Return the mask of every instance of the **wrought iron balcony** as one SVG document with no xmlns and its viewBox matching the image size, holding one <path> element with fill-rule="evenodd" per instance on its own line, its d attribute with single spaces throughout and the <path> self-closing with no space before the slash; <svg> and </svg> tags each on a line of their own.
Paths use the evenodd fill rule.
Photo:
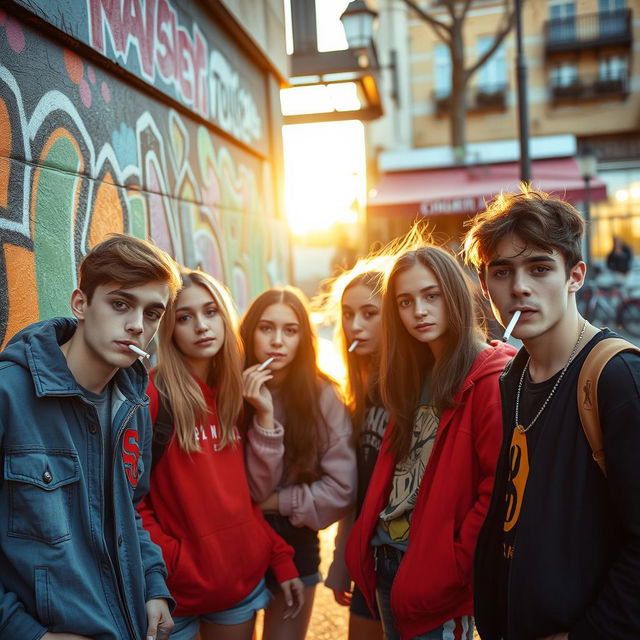
<svg viewBox="0 0 640 640">
<path fill-rule="evenodd" d="M 550 93 L 551 101 L 555 104 L 562 104 L 616 98 L 623 99 L 629 94 L 629 82 L 627 76 L 618 75 L 616 76 L 609 76 L 585 77 L 577 78 L 570 83 L 559 83 L 550 85 Z"/>
<path fill-rule="evenodd" d="M 567 51 L 573 51 L 586 48 L 608 46 L 612 45 L 631 46 L 632 42 L 632 12 L 630 8 L 620 10 L 601 12 L 570 17 L 560 18 L 550 20 L 545 23 L 545 51 L 549 53 Z"/>
<path fill-rule="evenodd" d="M 509 86 L 505 83 L 489 84 L 479 85 L 468 90 L 466 100 L 468 113 L 475 113 L 489 111 L 504 111 L 506 108 L 506 97 Z M 437 116 L 442 116 L 449 112 L 450 108 L 450 95 L 449 91 L 434 90 L 433 97 Z"/>
</svg>

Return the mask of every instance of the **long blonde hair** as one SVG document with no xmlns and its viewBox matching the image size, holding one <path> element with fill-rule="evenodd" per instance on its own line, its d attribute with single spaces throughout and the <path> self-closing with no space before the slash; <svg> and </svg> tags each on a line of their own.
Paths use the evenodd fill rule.
<svg viewBox="0 0 640 640">
<path fill-rule="evenodd" d="M 180 292 L 191 286 L 200 286 L 210 293 L 218 308 L 225 330 L 224 340 L 220 350 L 213 359 L 209 375 L 205 381 L 209 387 L 216 388 L 216 399 L 220 433 L 220 448 L 234 442 L 234 428 L 242 409 L 243 399 L 242 367 L 243 351 L 238 332 L 238 321 L 231 296 L 223 285 L 204 272 L 181 268 L 182 287 Z M 161 323 L 158 335 L 158 364 L 156 368 L 155 383 L 160 394 L 168 401 L 174 421 L 175 435 L 182 450 L 188 453 L 199 451 L 200 447 L 194 435 L 194 428 L 207 416 L 208 408 L 198 382 L 190 372 L 174 340 L 175 312 L 177 298 L 169 305 Z"/>
<path fill-rule="evenodd" d="M 336 328 L 334 338 L 338 351 L 341 355 L 346 371 L 346 379 L 344 383 L 344 397 L 352 419 L 354 442 L 357 442 L 366 411 L 367 401 L 380 404 L 379 376 L 380 352 L 367 356 L 360 356 L 349 352 L 347 340 L 342 319 L 342 306 L 345 293 L 354 286 L 362 285 L 368 288 L 372 294 L 382 296 L 383 281 L 387 271 L 393 264 L 393 255 L 377 253 L 361 259 L 351 269 L 323 282 L 321 286 L 323 290 L 313 301 L 312 308 L 325 317 L 325 321 L 332 321 Z"/>
</svg>

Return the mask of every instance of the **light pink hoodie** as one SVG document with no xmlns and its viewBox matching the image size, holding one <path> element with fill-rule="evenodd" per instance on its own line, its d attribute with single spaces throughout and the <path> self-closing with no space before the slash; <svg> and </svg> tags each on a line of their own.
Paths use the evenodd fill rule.
<svg viewBox="0 0 640 640">
<path fill-rule="evenodd" d="M 292 484 L 287 481 L 284 465 L 284 411 L 281 399 L 276 390 L 272 390 L 275 429 L 269 430 L 262 428 L 255 419 L 248 432 L 247 469 L 251 495 L 254 501 L 261 502 L 276 490 L 279 495 L 279 514 L 288 517 L 293 526 L 305 526 L 317 530 L 323 529 L 345 516 L 350 510 L 355 500 L 357 476 L 355 452 L 351 442 L 352 428 L 348 413 L 332 384 L 323 381 L 319 401 L 319 408 L 328 428 L 320 428 L 317 465 L 322 477 L 309 484 Z"/>
</svg>

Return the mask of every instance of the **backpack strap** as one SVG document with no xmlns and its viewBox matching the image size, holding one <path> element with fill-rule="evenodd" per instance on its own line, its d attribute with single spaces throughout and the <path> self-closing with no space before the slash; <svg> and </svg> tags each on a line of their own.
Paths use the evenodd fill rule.
<svg viewBox="0 0 640 640">
<path fill-rule="evenodd" d="M 620 353 L 628 351 L 633 351 L 640 354 L 640 349 L 625 339 L 619 338 L 605 338 L 594 346 L 583 363 L 580 371 L 577 388 L 577 401 L 580 420 L 586 437 L 591 448 L 593 458 L 606 477 L 606 467 L 604 453 L 602 428 L 600 424 L 597 392 L 599 378 L 604 368 L 611 358 Z"/>
<path fill-rule="evenodd" d="M 163 455 L 167 446 L 171 439 L 174 431 L 173 418 L 168 402 L 162 394 L 158 392 L 158 409 L 155 420 L 153 424 L 152 449 L 152 456 L 151 473 Z"/>
</svg>

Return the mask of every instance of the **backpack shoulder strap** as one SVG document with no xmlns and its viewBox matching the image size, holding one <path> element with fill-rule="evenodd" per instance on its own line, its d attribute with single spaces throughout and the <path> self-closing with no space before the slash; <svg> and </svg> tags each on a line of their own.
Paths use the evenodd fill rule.
<svg viewBox="0 0 640 640">
<path fill-rule="evenodd" d="M 583 364 L 580 371 L 577 388 L 577 400 L 579 415 L 584 432 L 591 448 L 593 457 L 606 477 L 606 470 L 603 443 L 603 436 L 599 418 L 597 390 L 599 378 L 608 361 L 617 354 L 627 351 L 634 351 L 640 353 L 640 349 L 625 339 L 619 338 L 605 338 L 595 345 L 588 355 Z"/>
<path fill-rule="evenodd" d="M 152 472 L 164 453 L 167 446 L 171 439 L 174 430 L 172 413 L 166 398 L 160 393 L 158 393 L 158 409 L 155 420 L 153 424 L 152 449 L 152 457 L 151 472 Z"/>
</svg>

